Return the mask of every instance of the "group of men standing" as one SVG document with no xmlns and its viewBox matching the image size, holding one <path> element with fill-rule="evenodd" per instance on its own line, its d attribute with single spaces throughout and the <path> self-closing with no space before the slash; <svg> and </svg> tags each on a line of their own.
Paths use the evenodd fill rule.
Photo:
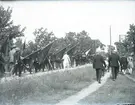
<svg viewBox="0 0 135 105">
<path fill-rule="evenodd" d="M 126 56 L 120 57 L 115 50 L 108 56 L 108 59 L 104 59 L 104 57 L 99 53 L 101 52 L 96 52 L 96 56 L 95 54 L 93 62 L 93 67 L 96 71 L 96 74 L 97 80 L 100 84 L 101 82 L 102 73 L 103 75 L 106 68 L 107 69 L 109 70 L 110 67 L 111 69 L 112 79 L 114 82 L 117 78 L 119 71 L 119 69 L 121 69 L 120 71 L 123 72 L 124 75 L 127 71 L 131 74 L 132 74 L 133 64 L 133 58 L 131 56 L 127 58 Z M 107 62 L 108 64 L 108 65 L 106 64 Z M 109 61 L 106 61 L 107 60 Z"/>
</svg>

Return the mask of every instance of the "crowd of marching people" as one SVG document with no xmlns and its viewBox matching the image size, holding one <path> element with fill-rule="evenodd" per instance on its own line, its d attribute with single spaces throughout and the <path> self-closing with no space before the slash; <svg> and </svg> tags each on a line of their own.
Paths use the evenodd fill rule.
<svg viewBox="0 0 135 105">
<path fill-rule="evenodd" d="M 30 74 L 34 72 L 36 73 L 42 70 L 43 72 L 45 69 L 50 70 L 63 69 L 77 66 L 87 64 L 85 63 L 89 63 L 88 58 L 88 56 L 84 53 L 76 53 L 76 55 L 70 54 L 69 53 L 70 50 L 72 50 L 73 49 L 67 50 L 68 49 L 64 48 L 56 53 L 57 54 L 52 53 L 48 53 L 51 46 L 51 44 L 49 48 L 45 47 L 44 51 L 38 50 L 26 56 L 22 56 L 22 51 L 14 45 L 13 45 L 9 53 L 9 61 L 8 72 L 12 75 L 18 75 L 20 77 L 23 72 L 25 73 L 26 71 L 30 72 Z M 4 66 L 3 68 L 3 72 L 5 72 Z M 40 56 L 43 55 L 45 56 Z M 2 59 L 2 56 L 1 57 Z"/>
<path fill-rule="evenodd" d="M 125 74 L 127 73 L 132 74 L 134 65 L 133 64 L 133 57 L 131 56 L 125 56 L 125 55 L 120 57 L 117 52 L 117 51 L 114 50 L 107 58 L 107 56 L 103 56 L 102 52 L 105 52 L 100 48 L 101 47 L 97 48 L 96 53 L 93 57 L 94 58 L 89 58 L 89 55 L 83 52 L 84 53 L 77 53 L 74 55 L 69 54 L 68 51 L 70 50 L 65 50 L 65 48 L 64 48 L 55 54 L 50 53 L 46 53 L 48 48 L 46 46 L 45 49 L 46 52 L 40 50 L 36 50 L 38 51 L 32 53 L 25 57 L 21 56 L 22 55 L 22 51 L 18 48 L 15 46 L 13 46 L 9 53 L 9 58 L 10 56 L 9 63 L 9 68 L 7 69 L 11 70 L 9 72 L 13 75 L 17 75 L 20 77 L 23 71 L 25 74 L 26 70 L 31 73 L 30 74 L 34 72 L 33 70 L 35 70 L 35 74 L 36 73 L 41 70 L 44 71 L 44 69 L 53 70 L 60 69 L 64 69 L 77 66 L 82 65 L 93 62 L 93 67 L 96 71 L 97 82 L 101 83 L 101 77 L 104 76 L 105 71 L 107 71 L 111 70 L 112 78 L 114 81 L 117 79 L 118 73 L 122 73 Z M 0 59 L 1 70 L 4 74 L 5 71 L 4 66 L 2 66 L 2 56 L 0 56 L 1 61 Z M 38 57 L 43 54 L 41 52 L 45 53 L 44 56 Z M 56 57 L 56 55 L 59 55 L 59 57 Z"/>
<path fill-rule="evenodd" d="M 119 55 L 116 50 L 113 50 L 109 56 L 105 58 L 103 57 L 101 53 L 103 51 L 99 50 L 97 51 L 96 52 L 96 53 L 94 57 L 93 63 L 93 67 L 96 71 L 96 74 L 97 80 L 100 84 L 101 82 L 101 77 L 104 76 L 105 69 L 106 70 L 108 71 L 111 70 L 111 76 L 113 81 L 115 81 L 117 78 L 119 73 L 125 74 L 129 73 L 127 74 L 132 74 L 133 72 L 134 65 L 133 60 L 133 59 L 132 55 L 124 56 L 126 55 L 120 56 Z"/>
</svg>

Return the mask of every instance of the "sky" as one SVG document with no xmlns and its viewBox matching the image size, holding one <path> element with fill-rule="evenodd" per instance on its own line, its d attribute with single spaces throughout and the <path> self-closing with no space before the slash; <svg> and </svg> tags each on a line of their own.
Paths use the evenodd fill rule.
<svg viewBox="0 0 135 105">
<path fill-rule="evenodd" d="M 13 19 L 15 25 L 21 24 L 21 27 L 26 27 L 25 34 L 26 41 L 32 40 L 35 38 L 34 37 L 33 33 L 35 29 L 42 27 L 47 28 L 49 32 L 53 31 L 56 37 L 64 37 L 66 33 L 70 32 L 74 32 L 78 33 L 84 30 L 89 33 L 89 36 L 93 39 L 98 39 L 103 43 L 106 45 L 110 45 L 110 24 L 111 26 L 112 44 L 117 41 L 119 41 L 119 35 L 126 35 L 126 33 L 129 29 L 129 24 L 135 23 L 135 2 L 133 1 L 115 1 L 111 2 L 107 1 L 18 1 L 20 2 L 15 1 L 13 2 L 1 2 L 2 6 L 6 8 L 9 6 L 13 9 L 12 16 L 12 21 Z"/>
</svg>

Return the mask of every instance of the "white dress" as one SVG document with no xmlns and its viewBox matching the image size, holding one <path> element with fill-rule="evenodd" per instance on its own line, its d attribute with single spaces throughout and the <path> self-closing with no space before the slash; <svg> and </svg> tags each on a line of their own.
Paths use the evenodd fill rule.
<svg viewBox="0 0 135 105">
<path fill-rule="evenodd" d="M 67 68 L 71 67 L 70 66 L 70 59 L 68 55 L 66 54 L 65 54 L 62 59 L 63 59 L 63 63 L 64 69 Z"/>
<path fill-rule="evenodd" d="M 134 66 L 133 62 L 133 58 L 131 57 L 129 57 L 128 60 L 128 71 L 131 75 L 132 73 L 132 71 Z"/>
</svg>

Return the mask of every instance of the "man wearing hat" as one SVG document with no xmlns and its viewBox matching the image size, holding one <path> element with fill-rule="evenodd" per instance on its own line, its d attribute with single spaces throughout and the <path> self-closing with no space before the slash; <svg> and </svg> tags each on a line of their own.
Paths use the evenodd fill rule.
<svg viewBox="0 0 135 105">
<path fill-rule="evenodd" d="M 18 71 L 19 74 L 19 76 L 20 78 L 21 74 L 23 68 L 23 64 L 21 54 L 21 52 L 19 48 L 16 48 L 16 51 L 14 55 L 14 60 L 15 64 L 14 69 L 12 72 L 14 74 L 15 72 L 16 76 Z"/>
<path fill-rule="evenodd" d="M 111 66 L 112 74 L 112 78 L 114 82 L 117 78 L 117 74 L 118 76 L 120 62 L 120 58 L 116 51 L 117 50 L 113 50 L 110 56 L 109 57 L 108 61 L 110 68 Z"/>
<path fill-rule="evenodd" d="M 93 64 L 93 68 L 96 69 L 96 74 L 97 80 L 100 84 L 101 82 L 101 77 L 103 69 L 106 67 L 106 64 L 103 57 L 100 53 L 99 51 L 95 53 L 97 54 L 94 56 Z"/>
</svg>

